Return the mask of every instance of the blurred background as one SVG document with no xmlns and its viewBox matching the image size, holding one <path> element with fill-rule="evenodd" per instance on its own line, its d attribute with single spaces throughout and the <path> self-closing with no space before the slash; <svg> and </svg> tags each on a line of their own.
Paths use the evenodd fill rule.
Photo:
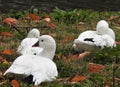
<svg viewBox="0 0 120 87">
<path fill-rule="evenodd" d="M 17 10 L 26 10 L 32 8 L 39 8 L 40 12 L 41 11 L 51 12 L 55 7 L 57 7 L 64 10 L 71 10 L 77 8 L 86 9 L 90 9 L 100 11 L 119 11 L 120 9 L 120 4 L 119 6 L 120 0 L 0 0 L 0 13 L 4 13 L 8 12 L 12 9 Z"/>
</svg>

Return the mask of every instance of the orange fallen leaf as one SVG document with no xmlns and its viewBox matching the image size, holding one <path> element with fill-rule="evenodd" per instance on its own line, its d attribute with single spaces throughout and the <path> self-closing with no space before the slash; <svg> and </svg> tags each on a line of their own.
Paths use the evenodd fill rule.
<svg viewBox="0 0 120 87">
<path fill-rule="evenodd" d="M 34 14 L 28 14 L 28 16 L 27 17 L 31 19 L 37 21 L 35 20 L 40 20 L 41 18 L 41 17 Z"/>
<path fill-rule="evenodd" d="M 53 29 L 57 26 L 53 23 L 48 23 L 48 27 L 53 28 Z"/>
<path fill-rule="evenodd" d="M 14 25 L 18 23 L 18 22 L 19 21 L 14 18 L 5 18 L 2 22 L 7 24 L 10 25 Z"/>
<path fill-rule="evenodd" d="M 90 72 L 97 73 L 104 69 L 106 67 L 104 65 L 92 63 L 89 63 L 88 69 Z"/>
<path fill-rule="evenodd" d="M 79 82 L 84 81 L 89 77 L 85 76 L 81 76 L 77 75 L 71 79 L 70 82 Z"/>
<path fill-rule="evenodd" d="M 20 87 L 19 82 L 17 80 L 13 80 L 9 83 L 11 83 L 12 87 Z"/>
<path fill-rule="evenodd" d="M 0 36 L 3 36 L 12 37 L 12 34 L 9 32 L 0 32 Z"/>
<path fill-rule="evenodd" d="M 8 49 L 4 49 L 6 50 L 3 50 L 2 54 L 4 54 L 11 55 L 12 53 L 12 51 Z"/>
<path fill-rule="evenodd" d="M 77 55 L 73 55 L 72 58 L 73 59 L 79 59 L 79 54 L 75 54 Z"/>
</svg>

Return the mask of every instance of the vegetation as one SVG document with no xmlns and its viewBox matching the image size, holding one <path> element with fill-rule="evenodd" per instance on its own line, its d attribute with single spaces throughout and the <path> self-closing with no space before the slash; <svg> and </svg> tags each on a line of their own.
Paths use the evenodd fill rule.
<svg viewBox="0 0 120 87">
<path fill-rule="evenodd" d="M 120 33 L 119 35 L 120 27 L 119 28 L 120 20 L 120 12 L 101 12 L 89 10 L 86 10 L 76 9 L 72 11 L 65 11 L 58 8 L 56 8 L 53 12 L 49 13 L 44 13 L 46 12 L 40 13 L 37 9 L 33 9 L 33 11 L 29 10 L 30 11 L 17 12 L 12 10 L 10 13 L 6 14 L 0 14 L 0 18 L 1 22 L 0 27 L 0 87 L 30 87 L 34 85 L 19 79 L 15 80 L 16 79 L 11 78 L 11 76 L 3 76 L 3 74 L 7 68 L 8 68 L 18 55 L 16 51 L 19 44 L 22 39 L 25 38 L 29 30 L 35 27 L 38 28 L 41 33 L 41 35 L 46 34 L 53 36 L 56 41 L 57 45 L 57 48 L 55 56 L 53 61 L 57 64 L 59 75 L 56 80 L 51 83 L 49 82 L 45 82 L 39 85 L 39 87 L 119 87 L 120 83 Z M 117 47 L 113 48 L 114 49 L 109 48 L 94 50 L 88 54 L 81 53 L 75 53 L 72 47 L 74 39 L 77 38 L 80 33 L 86 30 L 95 30 L 96 25 L 98 21 L 103 19 L 109 22 L 109 24 L 111 28 L 115 31 Z M 7 21 L 7 23 L 4 19 L 6 18 L 14 18 L 15 20 L 12 19 L 12 22 Z M 50 21 L 45 19 L 46 15 L 50 17 Z"/>
</svg>

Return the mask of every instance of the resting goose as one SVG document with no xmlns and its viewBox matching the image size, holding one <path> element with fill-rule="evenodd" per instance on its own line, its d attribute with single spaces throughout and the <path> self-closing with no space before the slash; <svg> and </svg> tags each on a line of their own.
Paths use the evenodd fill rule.
<svg viewBox="0 0 120 87">
<path fill-rule="evenodd" d="M 28 34 L 26 38 L 22 40 L 17 50 L 17 52 L 21 55 L 26 54 L 30 54 L 37 55 L 44 49 L 42 49 L 38 47 L 32 47 L 38 40 L 38 39 L 40 35 L 40 33 L 38 29 L 35 28 L 31 30 Z"/>
<path fill-rule="evenodd" d="M 104 20 L 102 20 L 98 22 L 96 27 L 96 31 L 90 30 L 85 31 L 80 34 L 77 39 L 74 40 L 73 47 L 76 51 L 81 51 L 79 52 L 84 51 L 90 51 L 97 47 L 105 48 L 103 47 L 107 46 L 105 47 L 110 47 L 112 48 L 116 46 L 115 41 L 115 34 L 112 29 L 109 28 L 108 23 Z"/>
<path fill-rule="evenodd" d="M 43 48 L 43 50 L 39 56 L 35 55 L 28 54 L 22 55 L 16 58 L 15 60 L 9 68 L 10 69 L 7 69 L 5 73 L 4 74 L 4 75 L 8 74 L 19 75 L 27 77 L 31 75 L 33 76 L 33 79 L 34 85 L 38 85 L 43 82 L 46 81 L 51 81 L 55 80 L 58 75 L 58 73 L 56 65 L 51 59 L 54 59 L 51 57 L 54 57 L 56 48 L 56 44 L 54 39 L 51 36 L 47 35 L 42 35 L 41 37 L 40 35 L 39 42 L 39 47 L 42 48 Z"/>
</svg>

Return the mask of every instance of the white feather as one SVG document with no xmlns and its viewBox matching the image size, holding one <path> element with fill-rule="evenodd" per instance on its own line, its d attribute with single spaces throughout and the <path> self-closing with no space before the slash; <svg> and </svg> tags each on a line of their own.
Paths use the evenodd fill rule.
<svg viewBox="0 0 120 87">
<path fill-rule="evenodd" d="M 96 31 L 88 30 L 89 31 L 85 31 L 80 34 L 77 39 L 75 39 L 73 43 L 73 47 L 76 51 L 80 51 L 89 50 L 93 49 L 95 45 L 93 42 L 89 41 L 84 41 L 85 38 L 92 38 L 96 35 Z"/>
<path fill-rule="evenodd" d="M 58 75 L 57 68 L 54 62 L 50 59 L 39 56 L 33 55 L 27 54 L 29 55 L 23 55 L 18 57 L 13 63 L 10 67 L 4 74 L 5 75 L 8 73 L 23 75 L 27 76 L 32 75 L 33 75 L 33 83 L 34 81 L 36 86 L 37 85 L 44 81 L 53 81 L 57 76 Z"/>
<path fill-rule="evenodd" d="M 114 40 L 113 41 L 113 37 L 112 39 L 109 35 L 105 34 L 106 35 L 96 35 L 93 39 L 94 43 L 96 46 L 100 46 L 101 48 L 108 47 L 112 47 L 110 48 L 116 47 L 116 44 Z"/>
<path fill-rule="evenodd" d="M 115 35 L 114 31 L 110 28 L 109 27 L 109 23 L 108 25 L 107 21 L 103 20 L 101 20 L 97 23 L 96 27 L 96 31 L 98 35 L 102 35 L 106 34 L 110 35 L 115 41 Z"/>
</svg>

